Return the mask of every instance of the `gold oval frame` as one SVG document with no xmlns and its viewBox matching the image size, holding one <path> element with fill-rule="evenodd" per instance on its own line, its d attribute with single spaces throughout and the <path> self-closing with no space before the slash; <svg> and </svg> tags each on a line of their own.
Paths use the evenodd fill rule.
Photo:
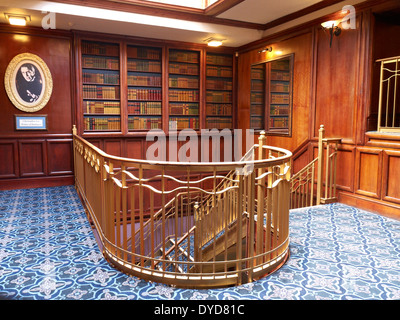
<svg viewBox="0 0 400 320">
<path fill-rule="evenodd" d="M 10 62 L 6 70 L 4 79 L 5 89 L 10 100 L 17 109 L 27 112 L 35 112 L 40 110 L 46 106 L 52 94 L 53 84 L 51 73 L 45 62 L 38 56 L 30 53 L 23 53 L 14 57 Z M 17 90 L 16 86 L 17 74 L 21 66 L 26 63 L 29 63 L 35 66 L 38 71 L 40 72 L 42 84 L 41 92 L 37 100 L 30 102 L 23 100 Z"/>
</svg>

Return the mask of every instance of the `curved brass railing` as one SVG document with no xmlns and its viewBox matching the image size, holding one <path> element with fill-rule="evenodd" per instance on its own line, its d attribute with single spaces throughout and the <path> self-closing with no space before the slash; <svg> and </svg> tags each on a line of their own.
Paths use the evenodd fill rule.
<svg viewBox="0 0 400 320">
<path fill-rule="evenodd" d="M 74 133 L 73 140 L 75 175 L 75 184 L 99 236 L 105 258 L 118 269 L 144 279 L 182 287 L 198 288 L 234 285 L 250 282 L 276 270 L 287 260 L 289 253 L 289 225 L 290 165 L 291 153 L 284 149 L 262 145 L 266 137 L 260 136 L 258 145 L 254 145 L 240 162 L 170 162 L 139 160 L 110 156 Z"/>
</svg>

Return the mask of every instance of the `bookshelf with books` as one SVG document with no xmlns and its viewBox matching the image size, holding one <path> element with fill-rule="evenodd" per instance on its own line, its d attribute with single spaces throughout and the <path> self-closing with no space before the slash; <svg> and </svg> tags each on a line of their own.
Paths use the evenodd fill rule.
<svg viewBox="0 0 400 320">
<path fill-rule="evenodd" d="M 96 131 L 121 131 L 121 113 L 120 90 L 120 50 L 118 44 L 105 42 L 82 40 L 81 48 L 82 96 L 83 127 L 85 132 Z"/>
<path fill-rule="evenodd" d="M 266 68 L 265 64 L 260 64 L 251 66 L 251 85 L 250 108 L 250 129 L 261 130 L 259 129 L 264 129 L 265 123 L 265 108 L 266 72 Z"/>
<path fill-rule="evenodd" d="M 206 57 L 206 122 L 205 124 L 206 128 L 211 129 L 215 128 L 218 129 L 233 128 L 233 65 L 233 58 L 232 54 L 226 54 L 207 52 Z"/>
<path fill-rule="evenodd" d="M 128 131 L 158 129 L 162 129 L 162 48 L 132 45 L 127 45 L 127 103 L 128 125 Z"/>
<path fill-rule="evenodd" d="M 269 91 L 268 122 L 268 132 L 273 133 L 286 134 L 290 134 L 291 102 L 291 56 L 290 56 L 279 59 L 270 62 Z"/>
<path fill-rule="evenodd" d="M 291 135 L 291 117 L 292 109 L 291 105 L 292 95 L 292 54 L 284 57 L 277 59 L 253 65 L 251 68 L 251 87 L 250 110 L 250 128 L 257 130 L 265 130 L 268 134 L 287 135 Z"/>
<path fill-rule="evenodd" d="M 200 128 L 200 123 L 199 119 L 200 115 L 200 51 L 195 50 L 177 49 L 168 49 L 168 94 L 169 130 L 180 130 L 189 128 L 196 130 Z"/>
</svg>

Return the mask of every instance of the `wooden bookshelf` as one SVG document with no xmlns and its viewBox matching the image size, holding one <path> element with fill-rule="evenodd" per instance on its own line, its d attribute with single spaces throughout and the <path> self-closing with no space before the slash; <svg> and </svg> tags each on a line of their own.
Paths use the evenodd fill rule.
<svg viewBox="0 0 400 320">
<path fill-rule="evenodd" d="M 233 114 L 233 56 L 230 54 L 215 53 L 207 52 L 206 57 L 206 125 L 205 123 L 206 128 L 210 129 L 217 128 L 215 129 L 233 128 L 233 122 L 232 118 Z"/>
<path fill-rule="evenodd" d="M 290 130 L 291 104 L 291 60 L 289 56 L 278 60 L 270 61 L 269 91 L 268 125 L 268 131 L 272 133 L 276 132 L 284 134 L 289 134 Z"/>
<path fill-rule="evenodd" d="M 173 49 L 168 49 L 168 95 L 169 129 L 174 130 L 179 130 L 188 128 L 196 130 L 200 128 L 200 120 L 199 122 L 200 113 L 200 51 L 193 50 Z"/>
<path fill-rule="evenodd" d="M 121 112 L 120 89 L 120 50 L 118 44 L 103 42 L 82 40 L 81 48 L 82 96 L 82 107 L 84 131 L 121 131 Z"/>
<path fill-rule="evenodd" d="M 266 79 L 266 64 L 259 64 L 251 66 L 251 86 L 250 109 L 250 129 L 254 129 L 257 130 L 261 129 L 265 129 L 265 101 Z"/>
<path fill-rule="evenodd" d="M 250 110 L 250 128 L 257 130 L 264 130 L 269 134 L 287 135 L 291 135 L 292 93 L 292 55 L 254 65 L 251 68 L 251 87 Z"/>
<path fill-rule="evenodd" d="M 128 131 L 158 129 L 162 129 L 162 49 L 153 47 L 128 45 L 127 48 L 127 103 L 128 125 Z"/>
</svg>

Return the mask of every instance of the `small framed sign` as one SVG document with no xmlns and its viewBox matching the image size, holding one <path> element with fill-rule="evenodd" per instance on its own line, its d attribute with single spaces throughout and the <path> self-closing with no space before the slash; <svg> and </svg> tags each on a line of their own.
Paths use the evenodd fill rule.
<svg viewBox="0 0 400 320">
<path fill-rule="evenodd" d="M 47 130 L 47 115 L 37 115 L 33 116 L 27 115 L 15 115 L 16 130 Z"/>
</svg>

